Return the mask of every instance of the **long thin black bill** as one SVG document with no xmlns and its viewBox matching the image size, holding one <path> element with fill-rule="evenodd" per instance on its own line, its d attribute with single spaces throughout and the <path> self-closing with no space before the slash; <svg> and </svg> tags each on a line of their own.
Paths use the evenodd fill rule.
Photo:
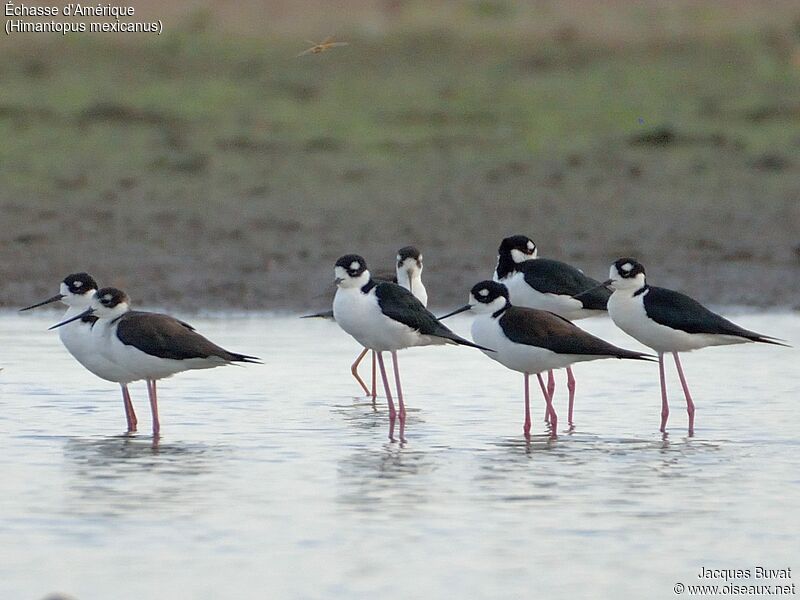
<svg viewBox="0 0 800 600">
<path fill-rule="evenodd" d="M 579 298 L 579 297 L 592 292 L 601 288 L 608 287 L 612 282 L 611 278 L 593 287 L 572 296 L 572 298 Z"/>
<path fill-rule="evenodd" d="M 60 327 L 72 322 L 83 318 L 92 314 L 95 309 L 90 307 L 90 308 L 75 316 L 71 318 L 50 327 L 48 330 L 52 330 L 56 328 Z"/>
<path fill-rule="evenodd" d="M 49 304 L 55 302 L 59 301 L 65 297 L 61 294 L 58 294 L 48 299 L 30 306 L 20 309 L 19 308 L 19 312 L 27 311 L 28 310 Z"/>
<path fill-rule="evenodd" d="M 438 320 L 442 320 L 450 317 L 454 315 L 471 309 L 471 305 L 466 305 L 449 313 L 443 316 L 437 318 Z"/>
</svg>

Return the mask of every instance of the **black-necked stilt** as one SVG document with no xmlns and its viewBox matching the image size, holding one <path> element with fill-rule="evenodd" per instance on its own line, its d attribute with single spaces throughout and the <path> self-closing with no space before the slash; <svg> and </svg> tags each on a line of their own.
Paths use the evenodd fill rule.
<svg viewBox="0 0 800 600">
<path fill-rule="evenodd" d="M 398 250 L 395 261 L 395 273 L 381 272 L 372 278 L 378 282 L 386 281 L 398 284 L 412 292 L 414 296 L 418 298 L 423 305 L 427 306 L 427 291 L 422 280 L 423 261 L 421 252 L 415 246 L 406 246 Z M 358 373 L 358 368 L 368 351 L 365 347 L 356 358 L 351 367 L 351 373 L 364 391 L 366 395 L 371 397 L 374 403 L 377 396 L 376 376 L 377 370 L 375 352 L 372 351 L 371 390 L 366 384 Z M 301 317 L 304 318 L 333 318 L 333 311 L 331 310 Z"/>
<path fill-rule="evenodd" d="M 552 404 L 552 396 L 541 377 L 542 372 L 567 367 L 573 363 L 608 358 L 617 358 L 649 360 L 648 355 L 619 348 L 584 331 L 566 319 L 549 311 L 513 306 L 506 285 L 493 281 L 482 281 L 471 288 L 469 304 L 442 317 L 445 318 L 471 309 L 477 314 L 471 329 L 473 340 L 478 344 L 493 348 L 495 352 L 485 352 L 489 357 L 510 369 L 524 374 L 525 399 L 525 411 L 524 434 L 529 438 L 531 425 L 529 394 L 529 376 L 535 374 L 540 384 L 550 418 L 551 435 L 555 436 L 557 431 L 557 416 Z"/>
<path fill-rule="evenodd" d="M 421 276 L 423 268 L 422 255 L 415 246 L 407 246 L 398 250 L 394 277 L 383 275 L 375 276 L 377 282 L 386 281 L 398 284 L 408 290 L 421 302 L 423 306 L 427 306 L 427 291 L 422 281 Z M 377 396 L 376 381 L 376 353 L 372 350 L 371 391 L 358 373 L 358 366 L 369 350 L 365 347 L 351 366 L 351 372 L 364 391 L 366 395 L 371 396 L 374 402 Z"/>
<path fill-rule="evenodd" d="M 341 328 L 367 349 L 375 351 L 383 382 L 389 408 L 390 424 L 389 438 L 393 440 L 395 417 L 399 415 L 400 427 L 400 439 L 404 440 L 405 410 L 397 358 L 397 351 L 404 348 L 427 345 L 454 344 L 482 348 L 460 337 L 438 321 L 411 292 L 397 284 L 373 281 L 364 258 L 351 254 L 342 257 L 335 263 L 334 272 L 337 289 L 333 304 L 334 317 Z M 382 353 L 386 351 L 390 352 L 393 362 L 399 409 L 395 411 Z"/>
<path fill-rule="evenodd" d="M 511 300 L 517 306 L 550 311 L 571 321 L 605 313 L 610 292 L 580 270 L 566 263 L 538 257 L 537 245 L 528 237 L 523 235 L 515 235 L 503 239 L 498 250 L 498 261 L 493 279 L 504 284 L 508 288 Z M 575 390 L 575 379 L 571 367 L 567 367 L 567 384 L 569 393 L 568 422 L 572 427 Z M 552 373 L 548 373 L 548 391 L 552 398 L 556 384 Z"/>
<path fill-rule="evenodd" d="M 211 368 L 239 362 L 246 363 L 258 363 L 257 357 L 230 352 L 213 343 L 195 331 L 193 327 L 184 322 L 167 315 L 155 313 L 131 310 L 128 296 L 122 291 L 115 288 L 102 288 L 96 292 L 90 306 L 84 311 L 52 327 L 59 328 L 77 320 L 92 316 L 97 318 L 92 328 L 92 336 L 96 350 L 115 364 L 133 374 L 133 380 L 146 379 L 153 421 L 153 434 L 157 436 L 160 430 L 157 402 L 156 381 L 187 370 Z"/>
<path fill-rule="evenodd" d="M 645 268 L 633 258 L 620 258 L 610 267 L 610 278 L 601 285 L 610 285 L 614 290 L 608 303 L 608 311 L 615 324 L 621 329 L 658 353 L 662 403 L 660 432 L 665 432 L 669 412 L 666 388 L 664 360 L 664 353 L 672 353 L 685 396 L 689 421 L 689 435 L 693 435 L 695 407 L 683 372 L 678 353 L 694 350 L 709 346 L 754 342 L 784 345 L 780 340 L 745 329 L 709 310 L 693 299 L 679 292 L 646 284 Z"/>
<path fill-rule="evenodd" d="M 56 302 L 62 302 L 68 306 L 63 320 L 72 321 L 69 325 L 59 329 L 59 337 L 70 354 L 82 365 L 93 374 L 105 380 L 118 383 L 121 387 L 126 417 L 128 433 L 136 431 L 137 421 L 127 385 L 136 379 L 133 374 L 112 362 L 98 351 L 97 344 L 92 335 L 92 329 L 97 317 L 88 315 L 73 321 L 73 317 L 84 312 L 90 305 L 98 287 L 96 281 L 89 274 L 81 272 L 69 275 L 61 282 L 59 293 L 48 299 L 22 309 L 24 311 Z"/>
</svg>

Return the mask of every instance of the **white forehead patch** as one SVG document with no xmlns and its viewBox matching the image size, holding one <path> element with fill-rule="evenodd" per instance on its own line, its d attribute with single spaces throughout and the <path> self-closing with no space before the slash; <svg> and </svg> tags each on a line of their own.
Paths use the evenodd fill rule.
<svg viewBox="0 0 800 600">
<path fill-rule="evenodd" d="M 532 251 L 534 248 L 534 244 L 530 239 L 527 243 L 527 248 Z"/>
<path fill-rule="evenodd" d="M 484 288 L 479 291 L 478 294 L 483 297 L 487 297 L 489 294 L 489 290 Z"/>
<path fill-rule="evenodd" d="M 627 273 L 628 273 L 633 270 L 633 265 L 630 263 L 626 263 L 621 266 L 621 270 Z"/>
<path fill-rule="evenodd" d="M 350 270 L 358 270 L 360 267 L 361 266 L 359 262 L 357 261 L 352 261 L 349 267 Z"/>
<path fill-rule="evenodd" d="M 78 288 L 82 287 L 84 283 L 78 280 L 75 280 L 73 283 L 74 286 Z"/>
<path fill-rule="evenodd" d="M 399 262 L 401 262 L 403 260 L 401 256 L 401 255 L 398 254 L 396 257 L 396 261 Z"/>
</svg>

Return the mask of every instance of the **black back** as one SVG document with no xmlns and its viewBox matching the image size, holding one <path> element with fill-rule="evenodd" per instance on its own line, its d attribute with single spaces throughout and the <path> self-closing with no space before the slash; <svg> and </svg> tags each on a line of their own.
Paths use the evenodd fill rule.
<svg viewBox="0 0 800 600">
<path fill-rule="evenodd" d="M 581 329 L 566 319 L 547 311 L 510 306 L 502 314 L 498 322 L 506 336 L 515 343 L 544 348 L 560 354 L 612 356 L 617 358 L 646 359 L 646 354 L 621 349 Z"/>
<path fill-rule="evenodd" d="M 538 258 L 520 263 L 515 267 L 524 274 L 526 283 L 540 292 L 577 297 L 586 309 L 599 310 L 607 310 L 607 303 L 611 293 L 607 288 L 600 287 L 600 282 L 584 274 L 578 269 L 566 263 L 554 260 L 542 258 Z"/>
<path fill-rule="evenodd" d="M 213 343 L 195 331 L 193 327 L 184 322 L 167 315 L 147 312 L 129 311 L 118 318 L 116 335 L 122 343 L 133 346 L 149 355 L 167 359 L 182 360 L 197 358 L 207 358 L 215 356 L 231 362 L 255 362 L 257 358 L 230 352 Z"/>
<path fill-rule="evenodd" d="M 375 292 L 379 306 L 384 315 L 413 329 L 421 334 L 444 338 L 452 341 L 457 344 L 485 349 L 457 335 L 444 325 L 409 291 L 397 284 L 385 282 L 375 284 Z"/>
<path fill-rule="evenodd" d="M 686 295 L 673 290 L 647 285 L 642 292 L 645 311 L 648 317 L 657 323 L 692 334 L 720 334 L 741 337 L 749 340 L 770 343 L 775 343 L 769 338 L 743 328 L 706 308 L 698 302 Z"/>
</svg>

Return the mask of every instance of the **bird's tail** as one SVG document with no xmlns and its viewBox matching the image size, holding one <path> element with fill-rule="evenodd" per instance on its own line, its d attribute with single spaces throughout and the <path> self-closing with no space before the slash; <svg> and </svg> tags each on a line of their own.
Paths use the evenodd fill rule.
<svg viewBox="0 0 800 600">
<path fill-rule="evenodd" d="M 614 356 L 620 359 L 626 359 L 641 360 L 649 362 L 657 361 L 657 357 L 650 354 L 627 350 L 618 348 Z"/>
<path fill-rule="evenodd" d="M 748 340 L 755 342 L 770 344 L 775 345 L 786 347 L 791 347 L 786 341 L 781 339 L 769 336 L 762 335 L 754 332 L 748 331 L 749 335 L 745 336 Z"/>
<path fill-rule="evenodd" d="M 441 336 L 443 337 L 453 344 L 466 346 L 478 349 L 489 352 L 495 352 L 495 350 L 487 348 L 477 344 L 465 339 L 450 331 L 448 336 L 447 334 Z"/>
<path fill-rule="evenodd" d="M 252 356 L 246 355 L 230 352 L 230 362 L 237 362 L 257 364 L 263 364 L 260 358 Z"/>
</svg>

